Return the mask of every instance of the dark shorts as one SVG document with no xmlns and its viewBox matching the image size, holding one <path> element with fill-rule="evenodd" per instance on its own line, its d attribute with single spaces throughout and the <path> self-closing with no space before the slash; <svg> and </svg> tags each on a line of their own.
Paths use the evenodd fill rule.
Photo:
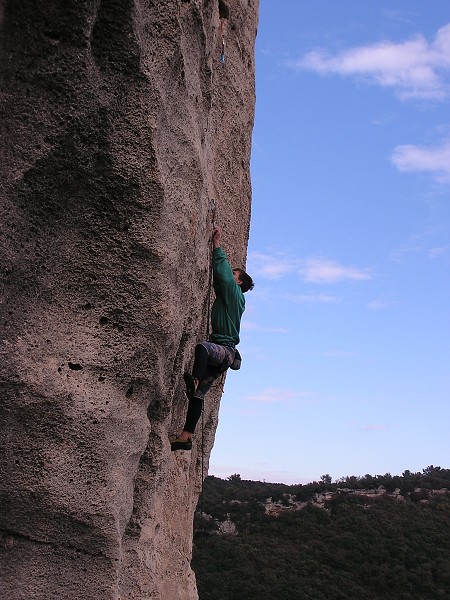
<svg viewBox="0 0 450 600">
<path fill-rule="evenodd" d="M 224 370 L 230 366 L 233 362 L 235 353 L 235 349 L 229 346 L 221 345 L 211 342 L 206 341 L 199 343 L 207 350 L 208 354 L 208 364 L 212 365 L 216 367 L 222 367 Z"/>
<path fill-rule="evenodd" d="M 210 388 L 213 382 L 234 363 L 235 349 L 231 347 L 218 344 L 211 342 L 205 341 L 200 343 L 206 350 L 208 354 L 208 369 L 206 374 L 200 382 L 196 393 L 196 397 L 203 398 Z"/>
</svg>

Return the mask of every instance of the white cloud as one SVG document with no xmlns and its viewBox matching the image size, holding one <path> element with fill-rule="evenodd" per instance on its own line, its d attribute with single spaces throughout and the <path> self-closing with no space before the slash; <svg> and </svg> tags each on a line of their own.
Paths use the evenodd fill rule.
<svg viewBox="0 0 450 600">
<path fill-rule="evenodd" d="M 347 280 L 361 281 L 371 279 L 368 269 L 362 269 L 351 266 L 342 265 L 335 261 L 324 257 L 315 256 L 304 259 L 282 255 L 278 255 L 272 256 L 259 253 L 252 253 L 249 257 L 249 263 L 251 263 L 251 272 L 270 279 L 279 279 L 289 274 L 296 273 L 306 282 L 313 283 L 336 283 Z M 336 301 L 331 296 L 326 300 L 324 295 L 320 301 Z M 302 300 L 307 301 L 307 295 Z M 315 300 L 319 298 L 316 295 Z"/>
<path fill-rule="evenodd" d="M 332 260 L 321 257 L 310 257 L 304 261 L 300 269 L 300 273 L 305 281 L 313 283 L 335 283 L 346 280 L 353 280 L 358 281 L 372 279 L 366 268 L 365 270 L 342 265 Z"/>
<path fill-rule="evenodd" d="M 347 49 L 333 56 L 322 50 L 310 52 L 293 64 L 297 68 L 311 70 L 324 75 L 333 74 L 359 77 L 383 87 L 392 88 L 398 96 L 404 99 L 413 98 L 442 100 L 448 95 L 449 87 L 445 77 L 450 69 L 450 23 L 437 31 L 434 42 L 430 43 L 420 34 L 409 40 L 398 43 L 386 41 L 375 44 Z"/>
<path fill-rule="evenodd" d="M 400 145 L 395 148 L 391 157 L 393 164 L 401 171 L 423 171 L 432 173 L 439 182 L 450 182 L 450 140 L 443 143 L 441 147 L 429 148 L 412 145 Z"/>
<path fill-rule="evenodd" d="M 270 279 L 278 279 L 294 271 L 298 263 L 298 259 L 280 255 L 272 256 L 259 253 L 251 253 L 249 257 L 249 271 Z"/>
</svg>

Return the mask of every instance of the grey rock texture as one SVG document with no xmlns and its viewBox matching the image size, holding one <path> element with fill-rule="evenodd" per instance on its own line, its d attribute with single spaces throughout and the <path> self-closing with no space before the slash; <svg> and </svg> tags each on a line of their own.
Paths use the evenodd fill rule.
<svg viewBox="0 0 450 600">
<path fill-rule="evenodd" d="M 45 0 L 7 0 L 0 3 L 2 38 L 2 190 L 0 210 L 1 241 L 0 440 L 0 597 L 11 600 L 197 599 L 195 578 L 190 568 L 193 514 L 214 439 L 222 386 L 218 382 L 207 397 L 204 415 L 204 451 L 202 459 L 200 427 L 192 452 L 170 453 L 169 436 L 180 432 L 186 412 L 182 373 L 191 366 L 193 347 L 206 334 L 212 216 L 210 198 L 216 198 L 216 220 L 223 228 L 223 245 L 233 265 L 245 266 L 251 199 L 249 164 L 254 111 L 254 53 L 258 0 Z M 225 65 L 220 62 L 223 35 L 225 42 Z"/>
</svg>

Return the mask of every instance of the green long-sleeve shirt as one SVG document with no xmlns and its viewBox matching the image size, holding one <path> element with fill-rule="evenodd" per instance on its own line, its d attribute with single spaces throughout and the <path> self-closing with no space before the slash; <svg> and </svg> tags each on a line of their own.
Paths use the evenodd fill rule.
<svg viewBox="0 0 450 600">
<path fill-rule="evenodd" d="M 213 280 L 216 297 L 212 308 L 211 319 L 212 333 L 210 337 L 210 341 L 220 344 L 232 344 L 237 345 L 239 341 L 240 323 L 242 315 L 245 309 L 245 301 L 243 293 L 240 287 L 236 282 L 231 268 L 227 260 L 225 252 L 220 247 L 213 250 Z"/>
</svg>

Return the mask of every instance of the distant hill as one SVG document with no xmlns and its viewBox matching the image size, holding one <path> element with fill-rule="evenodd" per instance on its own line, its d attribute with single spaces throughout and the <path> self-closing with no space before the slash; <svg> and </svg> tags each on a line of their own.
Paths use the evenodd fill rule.
<svg viewBox="0 0 450 600">
<path fill-rule="evenodd" d="M 238 473 L 225 480 L 214 477 L 207 477 L 196 515 L 192 566 L 196 574 L 200 600 L 433 600 L 450 598 L 450 470 L 429 466 L 420 473 L 404 472 L 402 476 L 383 475 L 345 478 L 332 483 L 329 475 L 322 476 L 320 481 L 304 485 L 287 485 L 242 480 Z"/>
</svg>

